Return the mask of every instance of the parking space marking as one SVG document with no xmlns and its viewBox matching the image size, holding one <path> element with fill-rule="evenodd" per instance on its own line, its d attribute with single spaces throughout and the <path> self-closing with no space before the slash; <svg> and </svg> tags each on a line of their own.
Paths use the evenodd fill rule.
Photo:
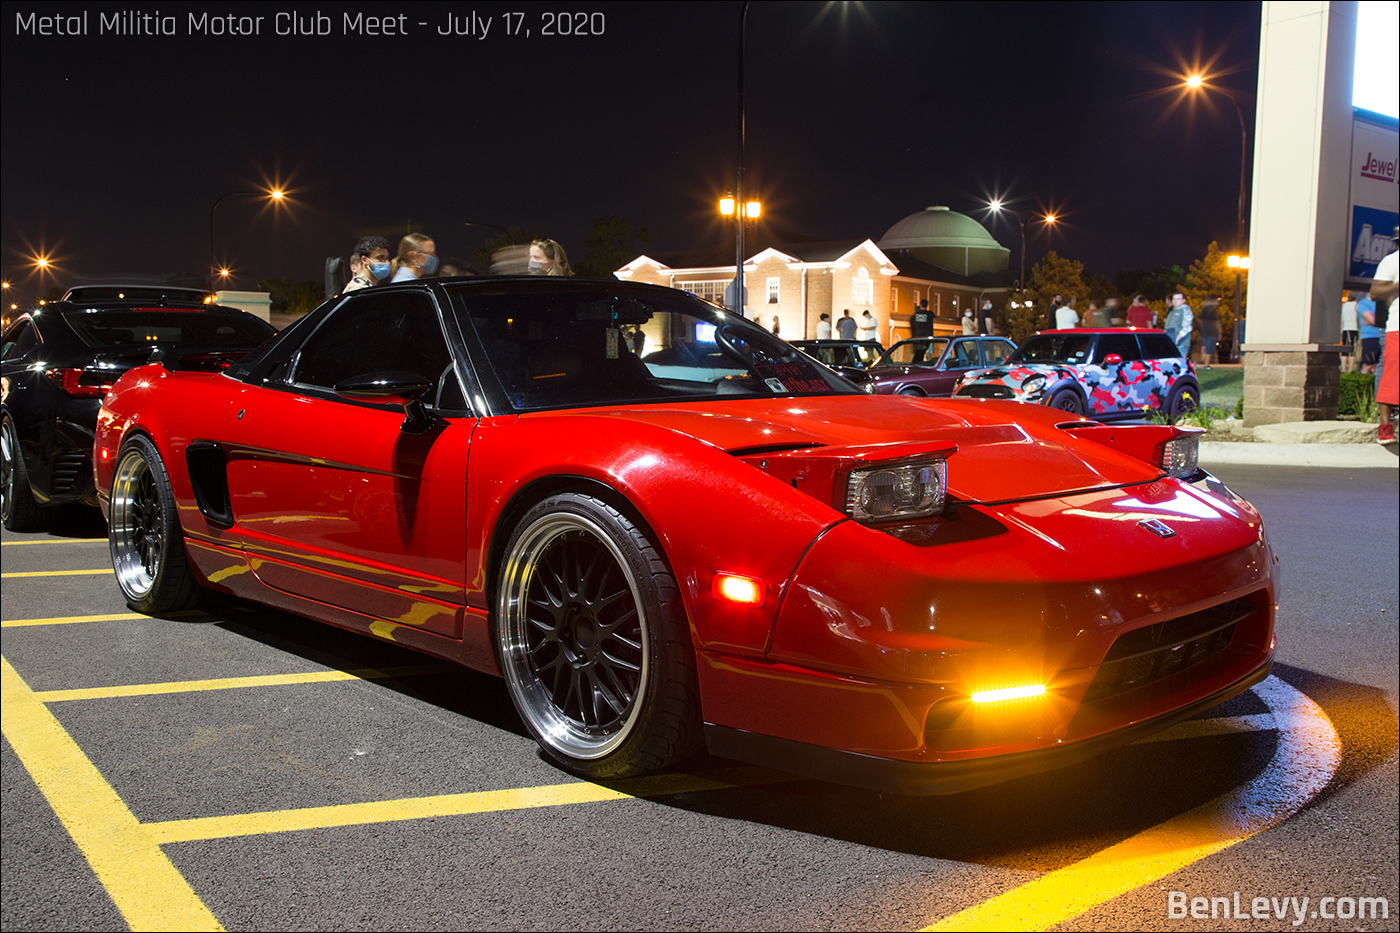
<svg viewBox="0 0 1400 933">
<path fill-rule="evenodd" d="M 402 665 L 383 669 L 331 670 L 184 681 L 42 691 L 34 692 L 34 696 L 44 703 L 91 699 L 142 696 L 215 690 L 359 680 L 380 680 L 453 670 L 452 666 L 445 664 Z"/>
<path fill-rule="evenodd" d="M 114 573 L 111 566 L 99 569 L 40 571 L 0 573 L 0 579 L 34 578 L 39 577 L 108 574 Z"/>
<path fill-rule="evenodd" d="M 0 546 L 46 545 L 55 544 L 101 544 L 105 546 L 110 545 L 106 537 L 89 539 L 73 538 L 59 538 L 0 542 Z"/>
<path fill-rule="evenodd" d="M 0 706 L 3 710 L 3 734 L 133 930 L 220 930 L 224 929 L 160 848 L 149 829 L 142 825 L 102 775 L 7 661 L 0 657 Z"/>
<path fill-rule="evenodd" d="M 689 793 L 803 780 L 793 775 L 755 767 L 740 767 L 702 774 L 674 773 L 617 781 L 608 786 L 583 781 L 554 785 L 400 799 L 394 800 L 147 823 L 143 826 L 162 844 L 440 817 L 487 813 Z"/>
<path fill-rule="evenodd" d="M 1149 829 L 1080 862 L 1055 871 L 976 906 L 951 915 L 924 929 L 933 931 L 996 930 L 1001 931 L 1046 930 L 1121 895 L 1159 879 L 1287 820 L 1328 784 L 1340 763 L 1341 744 L 1328 716 L 1309 697 L 1273 676 L 1253 689 L 1269 708 L 1280 739 L 1272 760 L 1255 778 L 1214 800 Z"/>
<path fill-rule="evenodd" d="M 9 628 L 107 621 L 121 621 L 151 618 L 142 614 L 132 613 L 119 613 L 115 614 L 57 617 L 15 620 L 0 622 L 0 628 Z"/>
</svg>

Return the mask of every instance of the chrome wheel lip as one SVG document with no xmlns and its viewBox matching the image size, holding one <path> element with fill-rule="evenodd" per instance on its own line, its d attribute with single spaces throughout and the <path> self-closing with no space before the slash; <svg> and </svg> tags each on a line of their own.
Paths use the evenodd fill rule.
<svg viewBox="0 0 1400 933">
<path fill-rule="evenodd" d="M 7 418 L 0 427 L 0 520 L 7 521 L 11 518 L 11 511 L 15 500 L 14 487 L 16 472 L 14 466 L 15 458 L 20 455 L 17 444 L 17 438 L 10 422 Z"/>
<path fill-rule="evenodd" d="M 605 757 L 620 748 L 634 731 L 646 702 L 651 662 L 648 618 L 635 575 L 611 534 L 589 517 L 569 512 L 558 512 L 541 516 L 518 536 L 504 564 L 497 631 L 503 673 L 519 710 L 549 749 L 572 758 L 590 761 Z M 531 658 L 526 602 L 542 557 L 562 536 L 580 531 L 591 537 L 609 553 L 626 581 L 636 613 L 641 656 L 637 685 L 622 724 L 616 731 L 600 735 L 583 730 L 557 706 L 549 689 L 541 682 Z"/>
<path fill-rule="evenodd" d="M 119 584 L 126 596 L 137 601 L 146 597 L 153 587 L 163 564 L 163 507 L 150 465 L 142 454 L 130 451 L 121 459 L 114 474 L 109 507 L 109 537 L 114 569 Z"/>
</svg>

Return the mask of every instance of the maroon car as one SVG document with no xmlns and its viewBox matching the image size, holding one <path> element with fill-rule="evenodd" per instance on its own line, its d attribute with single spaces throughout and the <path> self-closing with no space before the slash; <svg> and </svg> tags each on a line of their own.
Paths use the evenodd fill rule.
<svg viewBox="0 0 1400 933">
<path fill-rule="evenodd" d="M 935 336 L 912 338 L 898 342 L 882 355 L 869 372 L 878 394 L 897 394 L 923 396 L 951 396 L 961 375 L 968 371 L 982 367 L 999 365 L 1008 358 L 1015 349 L 1015 344 L 1007 338 L 990 336 Z"/>
</svg>

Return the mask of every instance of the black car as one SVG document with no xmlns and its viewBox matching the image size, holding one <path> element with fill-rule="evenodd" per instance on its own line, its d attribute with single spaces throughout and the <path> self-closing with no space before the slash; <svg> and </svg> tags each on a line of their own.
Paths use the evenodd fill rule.
<svg viewBox="0 0 1400 933">
<path fill-rule="evenodd" d="M 5 331 L 0 347 L 0 516 L 6 528 L 19 532 L 42 526 L 44 507 L 76 502 L 96 505 L 91 459 L 95 426 L 104 395 L 118 377 L 130 369 L 158 358 L 183 369 L 223 369 L 277 333 L 270 325 L 245 311 L 204 303 L 200 290 L 112 286 L 86 286 L 70 290 L 64 299 L 22 316 Z"/>
</svg>

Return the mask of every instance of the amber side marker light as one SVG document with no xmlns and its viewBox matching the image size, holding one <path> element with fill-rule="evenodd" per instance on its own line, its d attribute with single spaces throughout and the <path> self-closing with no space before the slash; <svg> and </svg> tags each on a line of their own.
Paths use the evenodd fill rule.
<svg viewBox="0 0 1400 933">
<path fill-rule="evenodd" d="M 1045 685 L 1024 685 L 976 692 L 972 694 L 971 698 L 974 703 L 993 703 L 1010 700 L 1033 698 L 1043 696 L 1046 692 Z"/>
<path fill-rule="evenodd" d="M 716 599 L 748 606 L 760 607 L 766 599 L 766 585 L 762 580 L 736 574 L 722 572 L 715 574 L 712 583 L 712 594 Z"/>
</svg>

